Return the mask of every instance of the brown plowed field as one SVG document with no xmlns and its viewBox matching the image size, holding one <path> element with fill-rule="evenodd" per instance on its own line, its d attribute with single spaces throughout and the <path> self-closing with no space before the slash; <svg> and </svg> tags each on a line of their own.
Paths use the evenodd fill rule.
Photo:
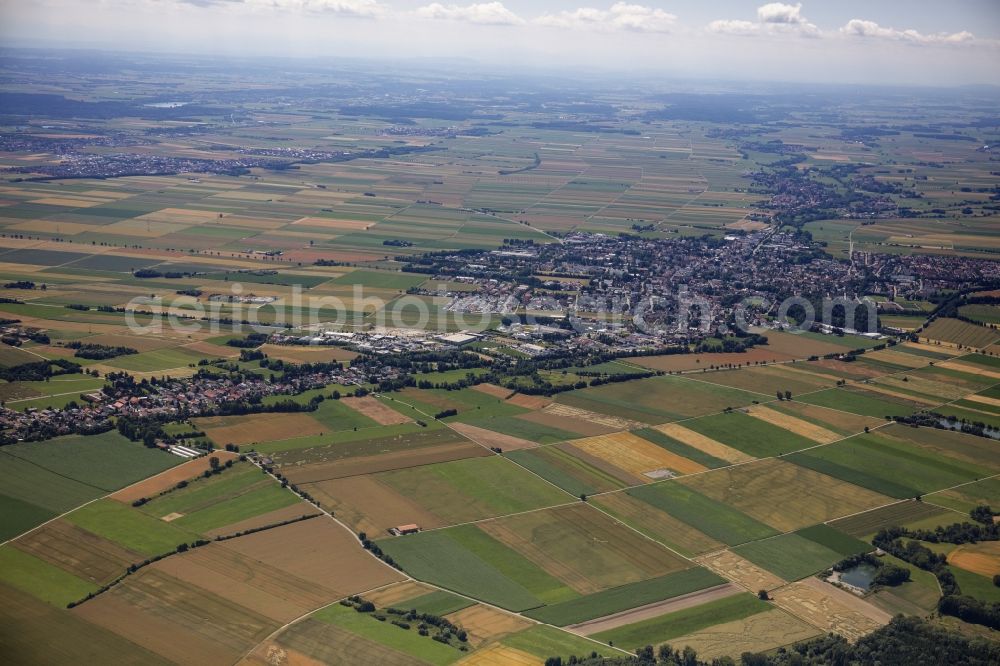
<svg viewBox="0 0 1000 666">
<path fill-rule="evenodd" d="M 410 422 L 411 419 L 381 402 L 373 396 L 364 396 L 362 397 L 350 397 L 342 398 L 341 402 L 345 405 L 382 425 L 390 425 Z"/>
<path fill-rule="evenodd" d="M 35 556 L 98 586 L 107 584 L 125 572 L 129 565 L 143 561 L 145 557 L 91 533 L 60 518 L 12 542 L 12 547 Z"/>
<path fill-rule="evenodd" d="M 81 618 L 110 630 L 137 644 L 179 664 L 197 665 L 234 662 L 279 626 L 262 615 L 149 567 L 140 571 L 109 591 L 76 607 L 71 612 Z"/>
<path fill-rule="evenodd" d="M 537 447 L 537 443 L 532 441 L 467 424 L 455 422 L 449 424 L 452 429 L 480 445 L 492 448 L 496 447 L 504 451 L 509 451 Z"/>
<path fill-rule="evenodd" d="M 330 519 L 317 518 L 226 541 L 224 546 L 249 558 L 264 562 L 291 575 L 311 582 L 334 592 L 336 597 L 347 596 L 403 579 L 403 575 L 378 561 L 360 546 L 353 535 Z"/>
<path fill-rule="evenodd" d="M 267 562 L 254 560 L 226 546 L 232 541 L 214 543 L 181 555 L 164 559 L 155 565 L 156 569 L 198 588 L 205 590 L 241 606 L 254 609 L 278 624 L 284 624 L 315 608 L 322 606 L 340 598 L 337 592 L 319 585 L 315 581 L 299 578 L 272 566 Z"/>
<path fill-rule="evenodd" d="M 440 527 L 444 525 L 441 519 L 370 475 L 352 477 L 306 484 L 304 488 L 326 508 L 331 511 L 343 522 L 356 532 L 365 532 L 372 538 L 384 536 L 390 527 L 414 523 L 424 528 Z"/>
</svg>

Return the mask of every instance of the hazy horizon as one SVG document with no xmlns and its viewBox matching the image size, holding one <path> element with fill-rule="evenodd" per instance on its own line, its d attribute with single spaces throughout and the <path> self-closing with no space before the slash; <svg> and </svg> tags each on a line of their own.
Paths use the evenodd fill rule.
<svg viewBox="0 0 1000 666">
<path fill-rule="evenodd" d="M 988 0 L 958 0 L 945 6 L 880 1 L 827 3 L 768 3 L 734 0 L 703 5 L 693 2 L 594 3 L 560 0 L 532 3 L 518 0 L 458 4 L 396 0 L 103 0 L 77 2 L 42 0 L 36 3 L 5 4 L 0 11 L 0 44 L 5 47 L 68 48 L 210 56 L 325 57 L 411 61 L 460 60 L 498 73 L 552 73 L 569 70 L 581 76 L 615 74 L 724 81 L 942 86 L 1000 83 L 1000 5 Z"/>
</svg>

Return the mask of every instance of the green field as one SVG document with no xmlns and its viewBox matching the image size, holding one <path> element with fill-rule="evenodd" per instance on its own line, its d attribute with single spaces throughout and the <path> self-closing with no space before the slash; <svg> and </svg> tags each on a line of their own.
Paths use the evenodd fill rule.
<svg viewBox="0 0 1000 666">
<path fill-rule="evenodd" d="M 679 596 L 724 583 L 726 581 L 714 573 L 701 567 L 694 567 L 657 578 L 625 585 L 588 595 L 569 601 L 551 605 L 528 611 L 526 615 L 542 622 L 562 626 L 578 623 Z"/>
<path fill-rule="evenodd" d="M 574 656 L 582 657 L 589 656 L 594 652 L 602 656 L 610 656 L 617 653 L 606 646 L 579 636 L 544 625 L 538 625 L 502 639 L 500 644 L 526 652 L 542 660 L 555 656 L 561 656 L 564 664 L 569 662 L 568 658 Z"/>
<path fill-rule="evenodd" d="M 969 463 L 944 458 L 912 445 L 875 433 L 870 433 L 805 452 L 790 454 L 787 460 L 845 481 L 900 499 L 919 495 L 977 479 L 983 475 L 982 469 Z"/>
<path fill-rule="evenodd" d="M 54 473 L 106 491 L 113 491 L 179 464 L 181 459 L 161 450 L 146 448 L 141 443 L 131 442 L 113 430 L 99 435 L 62 437 L 40 442 L 17 443 L 3 448 L 3 453 L 16 457 L 38 467 Z"/>
<path fill-rule="evenodd" d="M 916 406 L 888 400 L 878 394 L 858 388 L 852 388 L 831 389 L 802 396 L 798 400 L 811 404 L 841 410 L 875 418 L 884 418 L 894 416 L 909 416 L 916 410 Z"/>
<path fill-rule="evenodd" d="M 504 453 L 505 456 L 557 486 L 573 496 L 586 495 L 623 488 L 625 484 L 619 479 L 557 446 L 548 446 L 534 449 L 527 449 Z"/>
<path fill-rule="evenodd" d="M 658 424 L 721 411 L 726 407 L 739 407 L 761 399 L 759 394 L 674 376 L 661 376 L 640 380 L 606 385 L 560 394 L 557 401 L 571 406 L 651 424 Z"/>
<path fill-rule="evenodd" d="M 727 545 L 734 545 L 768 537 L 776 534 L 774 529 L 729 506 L 678 483 L 670 481 L 626 490 L 628 494 L 644 502 L 677 518 L 707 535 Z"/>
<path fill-rule="evenodd" d="M 818 525 L 813 527 L 742 545 L 732 549 L 739 555 L 787 581 L 795 581 L 827 568 L 847 556 L 872 550 L 870 545 L 841 533 L 824 525 Z"/>
<path fill-rule="evenodd" d="M 950 508 L 963 513 L 967 513 L 977 506 L 984 504 L 1000 508 L 1000 478 L 990 478 L 956 488 L 931 494 L 927 497 L 928 502 Z"/>
<path fill-rule="evenodd" d="M 426 594 L 391 605 L 402 610 L 414 610 L 418 613 L 425 613 L 440 616 L 444 616 L 468 607 L 474 604 L 472 600 L 441 590 L 436 590 Z"/>
<path fill-rule="evenodd" d="M 173 551 L 179 544 L 192 542 L 196 535 L 171 524 L 145 514 L 131 507 L 111 499 L 103 499 L 68 514 L 65 519 L 80 527 L 129 549 L 148 556 L 158 555 Z"/>
<path fill-rule="evenodd" d="M 29 554 L 8 545 L 0 548 L 0 582 L 10 585 L 30 594 L 43 601 L 62 608 L 68 603 L 78 601 L 88 594 L 97 590 L 97 586 Z"/>
<path fill-rule="evenodd" d="M 297 503 L 299 499 L 248 463 L 239 463 L 216 476 L 194 480 L 186 487 L 154 499 L 137 510 L 157 520 L 175 513 L 180 515 L 168 523 L 193 533 L 203 534 L 212 530 Z M 303 504 L 303 514 L 312 513 L 310 509 Z"/>
<path fill-rule="evenodd" d="M 523 558 L 511 557 L 512 552 L 473 526 L 467 526 L 378 541 L 379 546 L 403 567 L 404 571 L 417 578 L 502 607 L 514 611 L 521 611 L 540 606 L 544 603 L 523 585 L 516 582 L 510 574 L 515 574 L 528 584 L 540 580 L 545 584 L 533 587 L 546 587 L 552 590 L 562 588 L 561 584 Z M 486 543 L 477 553 L 466 547 L 464 542 L 484 538 L 494 543 Z M 494 562 L 487 562 L 480 554 L 488 554 Z"/>
<path fill-rule="evenodd" d="M 685 427 L 757 458 L 771 457 L 814 446 L 816 442 L 764 421 L 739 412 L 726 414 L 717 414 L 683 422 Z"/>
<path fill-rule="evenodd" d="M 317 620 L 330 623 L 365 639 L 411 656 L 421 662 L 438 666 L 447 666 L 462 657 L 463 653 L 458 649 L 434 640 L 429 636 L 420 636 L 415 627 L 405 630 L 386 622 L 380 622 L 369 613 L 358 613 L 352 608 L 335 604 L 314 613 L 311 617 Z M 363 658 L 359 653 L 358 658 Z"/>
<path fill-rule="evenodd" d="M 603 642 L 612 642 L 617 646 L 628 649 L 633 649 L 649 645 L 655 646 L 708 627 L 745 618 L 769 610 L 773 607 L 749 594 L 737 594 L 686 609 L 663 615 L 596 634 L 592 637 Z"/>
<path fill-rule="evenodd" d="M 483 458 L 473 458 L 380 473 L 377 479 L 451 524 L 466 522 L 494 516 L 515 513 L 570 502 L 573 498 L 499 455 Z"/>
</svg>

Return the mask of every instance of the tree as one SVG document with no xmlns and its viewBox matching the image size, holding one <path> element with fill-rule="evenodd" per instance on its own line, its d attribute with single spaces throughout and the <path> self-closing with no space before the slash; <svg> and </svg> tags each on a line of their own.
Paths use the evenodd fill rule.
<svg viewBox="0 0 1000 666">
<path fill-rule="evenodd" d="M 220 471 L 220 459 L 216 456 L 212 456 L 209 460 L 210 467 L 214 471 Z"/>
<path fill-rule="evenodd" d="M 777 392 L 776 390 L 776 396 L 779 401 L 783 400 L 784 398 L 782 393 L 779 389 Z"/>
<path fill-rule="evenodd" d="M 762 600 L 766 601 L 770 599 L 768 592 L 766 589 L 760 589 L 757 594 L 758 598 Z"/>
<path fill-rule="evenodd" d="M 791 391 L 785 390 L 784 395 L 785 400 L 791 401 L 792 399 L 792 395 Z"/>
</svg>

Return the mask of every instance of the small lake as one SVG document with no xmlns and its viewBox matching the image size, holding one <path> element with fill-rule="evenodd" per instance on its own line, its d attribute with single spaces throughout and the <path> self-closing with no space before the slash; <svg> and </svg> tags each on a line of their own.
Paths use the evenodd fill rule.
<svg viewBox="0 0 1000 666">
<path fill-rule="evenodd" d="M 870 588 L 877 574 L 878 568 L 865 562 L 840 573 L 840 580 L 845 583 L 866 591 Z"/>
</svg>

